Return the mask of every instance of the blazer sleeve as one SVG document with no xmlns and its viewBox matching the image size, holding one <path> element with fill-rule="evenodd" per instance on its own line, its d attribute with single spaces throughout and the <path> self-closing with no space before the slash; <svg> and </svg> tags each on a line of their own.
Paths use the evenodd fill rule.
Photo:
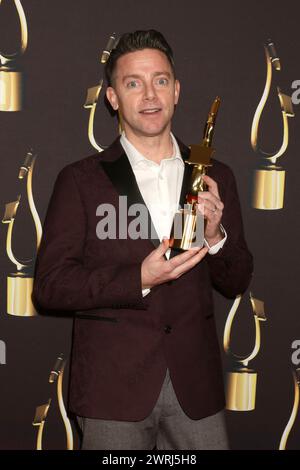
<svg viewBox="0 0 300 470">
<path fill-rule="evenodd" d="M 244 231 L 241 210 L 236 182 L 233 173 L 229 167 L 224 165 L 225 173 L 222 195 L 222 199 L 224 204 L 223 216 L 221 221 L 227 233 L 227 240 L 221 249 L 215 254 L 206 256 L 209 267 L 210 275 L 213 287 L 226 297 L 233 298 L 237 295 L 242 294 L 247 288 L 251 280 L 253 273 L 253 258 L 248 248 L 244 235 Z"/>
<path fill-rule="evenodd" d="M 87 218 L 74 175 L 74 170 L 71 165 L 67 165 L 59 174 L 56 180 L 44 223 L 42 240 L 38 251 L 35 268 L 35 278 L 33 288 L 32 299 L 37 309 L 71 311 L 101 308 L 124 308 L 147 309 L 147 301 L 142 297 L 141 274 L 141 263 L 120 264 L 116 263 L 105 267 L 100 266 L 95 269 L 88 269 L 84 263 L 84 248 L 87 229 Z"/>
</svg>

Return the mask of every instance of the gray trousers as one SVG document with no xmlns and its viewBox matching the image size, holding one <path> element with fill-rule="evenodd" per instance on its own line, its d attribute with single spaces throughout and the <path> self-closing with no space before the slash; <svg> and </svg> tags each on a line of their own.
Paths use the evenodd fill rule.
<svg viewBox="0 0 300 470">
<path fill-rule="evenodd" d="M 229 450 L 224 414 L 224 410 L 214 415 L 198 420 L 190 419 L 181 408 L 174 391 L 168 368 L 159 397 L 151 413 L 144 419 L 140 421 L 123 421 L 94 419 L 77 416 L 78 422 L 83 434 L 82 450 L 151 450 L 156 446 L 157 450 Z"/>
</svg>

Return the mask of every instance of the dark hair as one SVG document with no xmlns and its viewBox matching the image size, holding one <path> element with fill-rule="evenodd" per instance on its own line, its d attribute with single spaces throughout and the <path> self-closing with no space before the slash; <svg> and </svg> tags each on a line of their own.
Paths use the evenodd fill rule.
<svg viewBox="0 0 300 470">
<path fill-rule="evenodd" d="M 171 66 L 174 75 L 175 77 L 175 69 L 173 55 L 173 51 L 162 34 L 156 30 L 150 29 L 152 30 L 140 30 L 130 33 L 126 33 L 121 36 L 115 48 L 111 52 L 110 56 L 105 66 L 105 73 L 108 85 L 112 85 L 113 75 L 117 61 L 122 55 L 144 49 L 155 49 L 159 50 L 165 54 Z"/>
</svg>

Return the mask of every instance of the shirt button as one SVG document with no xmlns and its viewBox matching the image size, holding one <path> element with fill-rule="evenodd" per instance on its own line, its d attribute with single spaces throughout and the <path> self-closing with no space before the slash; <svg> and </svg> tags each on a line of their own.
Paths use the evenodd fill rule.
<svg viewBox="0 0 300 470">
<path fill-rule="evenodd" d="M 164 330 L 166 334 L 169 334 L 171 332 L 172 328 L 170 325 L 165 325 Z"/>
<path fill-rule="evenodd" d="M 159 179 L 163 180 L 164 179 L 163 175 L 160 174 L 159 177 Z"/>
</svg>

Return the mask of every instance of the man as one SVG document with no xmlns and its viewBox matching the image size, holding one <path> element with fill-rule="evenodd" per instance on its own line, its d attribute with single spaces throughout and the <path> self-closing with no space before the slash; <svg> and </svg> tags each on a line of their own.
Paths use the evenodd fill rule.
<svg viewBox="0 0 300 470">
<path fill-rule="evenodd" d="M 228 166 L 215 160 L 205 179 L 209 190 L 200 194 L 198 210 L 206 217 L 205 247 L 176 254 L 169 247 L 169 236 L 175 209 L 184 203 L 190 167 L 182 161 L 189 157 L 189 149 L 171 134 L 171 121 L 179 96 L 180 86 L 175 74 L 172 50 L 160 33 L 150 30 L 124 34 L 112 52 L 106 70 L 108 82 L 107 96 L 112 108 L 122 116 L 123 134 L 105 151 L 66 166 L 58 176 L 49 205 L 44 227 L 44 233 L 37 260 L 33 297 L 38 307 L 50 310 L 73 311 L 75 315 L 71 369 L 69 409 L 77 415 L 83 432 L 83 449 L 176 449 L 228 449 L 224 417 L 224 391 L 220 355 L 213 310 L 212 287 L 231 299 L 246 290 L 252 274 L 252 257 L 245 242 L 238 196 L 234 177 Z M 129 237 L 132 215 L 127 222 L 126 234 L 119 232 L 122 219 L 120 196 L 125 197 L 129 208 L 138 203 L 146 205 L 156 235 L 148 238 Z M 117 237 L 99 236 L 107 206 L 115 208 Z"/>
</svg>

